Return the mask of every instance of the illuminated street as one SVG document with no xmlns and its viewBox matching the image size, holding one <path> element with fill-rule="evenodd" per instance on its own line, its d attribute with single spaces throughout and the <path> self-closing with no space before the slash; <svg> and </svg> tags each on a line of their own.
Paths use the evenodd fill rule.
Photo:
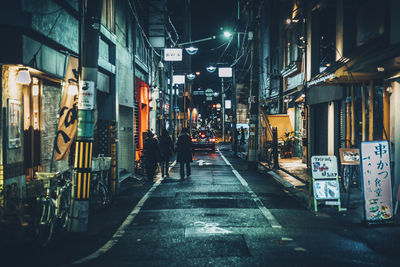
<svg viewBox="0 0 400 267">
<path fill-rule="evenodd" d="M 12 0 L 0 2 L 0 129 L 0 266 L 258 266 L 400 266 L 400 38 L 400 0 L 34 0 Z"/>
</svg>

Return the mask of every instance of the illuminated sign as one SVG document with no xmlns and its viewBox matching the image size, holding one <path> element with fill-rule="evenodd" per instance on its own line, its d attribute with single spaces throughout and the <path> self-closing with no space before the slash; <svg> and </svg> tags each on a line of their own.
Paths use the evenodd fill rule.
<svg viewBox="0 0 400 267">
<path fill-rule="evenodd" d="M 232 68 L 228 67 L 221 67 L 219 68 L 218 69 L 218 76 L 222 78 L 226 77 L 227 78 L 232 77 Z"/>
<path fill-rule="evenodd" d="M 164 61 L 182 61 L 182 49 L 178 48 L 164 48 Z"/>
<path fill-rule="evenodd" d="M 231 109 L 231 100 L 225 100 L 225 109 Z"/>
<path fill-rule="evenodd" d="M 185 84 L 185 75 L 173 75 L 173 84 Z"/>
</svg>

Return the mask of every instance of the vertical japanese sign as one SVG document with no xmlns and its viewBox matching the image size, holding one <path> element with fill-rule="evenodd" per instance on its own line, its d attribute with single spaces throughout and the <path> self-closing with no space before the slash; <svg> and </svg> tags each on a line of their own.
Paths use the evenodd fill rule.
<svg viewBox="0 0 400 267">
<path fill-rule="evenodd" d="M 392 194 L 391 182 L 389 145 L 388 141 L 373 141 L 369 142 L 361 142 L 361 161 L 363 181 L 363 185 L 365 209 L 365 216 L 367 221 L 373 221 L 377 222 L 391 219 L 393 217 Z"/>
<path fill-rule="evenodd" d="M 56 141 L 54 149 L 54 161 L 65 160 L 69 153 L 71 146 L 76 134 L 77 124 L 77 106 L 78 92 L 77 88 L 78 84 L 78 59 L 74 57 L 70 56 L 68 62 L 68 64 L 65 79 L 65 88 L 64 88 L 60 106 L 59 114 L 59 118 L 56 136 Z"/>
</svg>

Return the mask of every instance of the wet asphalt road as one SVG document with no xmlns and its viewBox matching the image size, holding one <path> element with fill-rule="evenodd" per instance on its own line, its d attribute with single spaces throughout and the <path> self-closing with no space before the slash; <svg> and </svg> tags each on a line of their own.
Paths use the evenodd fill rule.
<svg viewBox="0 0 400 267">
<path fill-rule="evenodd" d="M 260 170 L 251 172 L 247 168 L 247 162 L 232 156 L 231 152 L 222 150 L 226 160 L 221 156 L 220 152 L 196 151 L 191 176 L 183 181 L 179 181 L 179 166 L 172 167 L 171 176 L 159 184 L 147 182 L 131 185 L 109 209 L 90 215 L 90 231 L 85 234 L 61 237 L 48 249 L 40 251 L 28 244 L 19 247 L 8 266 L 53 266 L 400 266 L 400 233 L 399 226 L 390 226 L 366 227 L 352 212 L 340 214 L 332 208 L 322 209 L 317 215 L 311 212 L 270 176 Z M 123 231 L 115 233 L 122 223 Z M 130 221 L 123 223 L 127 216 Z"/>
<path fill-rule="evenodd" d="M 360 224 L 334 217 L 326 214 L 317 217 L 284 191 L 282 187 L 270 177 L 258 172 L 247 171 L 247 163 L 229 156 L 226 152 L 228 162 L 233 164 L 233 169 L 226 163 L 218 152 L 198 151 L 192 165 L 192 175 L 183 182 L 178 181 L 179 168 L 173 168 L 171 177 L 162 182 L 151 194 L 118 243 L 103 255 L 82 264 L 88 266 L 266 266 L 400 266 L 395 250 L 399 248 L 399 243 L 387 246 L 391 251 L 380 251 L 372 246 L 368 239 L 368 229 Z M 399 240 L 398 236 L 386 242 Z"/>
</svg>

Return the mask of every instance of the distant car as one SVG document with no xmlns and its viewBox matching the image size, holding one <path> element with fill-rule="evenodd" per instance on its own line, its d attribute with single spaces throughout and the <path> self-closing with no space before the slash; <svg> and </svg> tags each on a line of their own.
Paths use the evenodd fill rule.
<svg viewBox="0 0 400 267">
<path fill-rule="evenodd" d="M 215 151 L 215 145 L 216 141 L 215 136 L 213 132 L 208 130 L 203 130 L 199 131 L 196 131 L 192 133 L 192 138 L 191 138 L 193 146 L 193 149 L 200 148 L 209 148 L 214 151 Z"/>
</svg>

